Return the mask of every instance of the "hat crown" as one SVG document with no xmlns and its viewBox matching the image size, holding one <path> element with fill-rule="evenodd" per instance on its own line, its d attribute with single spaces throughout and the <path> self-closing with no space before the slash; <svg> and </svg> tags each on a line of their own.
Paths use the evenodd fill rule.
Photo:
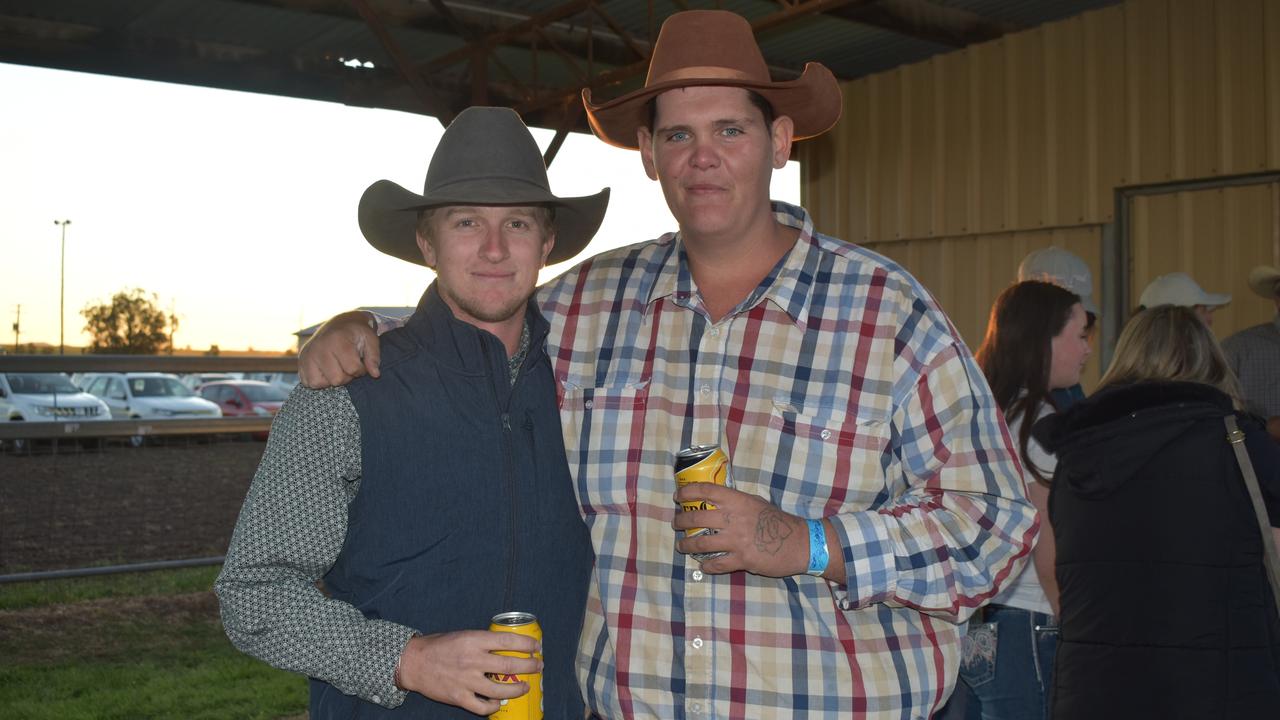
<svg viewBox="0 0 1280 720">
<path fill-rule="evenodd" d="M 549 195 L 549 183 L 543 158 L 532 136 L 518 114 L 511 108 L 472 106 L 459 113 L 444 132 L 430 161 L 424 185 L 424 196 L 449 196 L 451 188 L 476 182 L 474 202 L 481 204 L 495 201 L 494 190 L 510 182 L 526 183 Z"/>
<path fill-rule="evenodd" d="M 771 78 L 749 22 L 737 13 L 720 10 L 694 10 L 674 14 L 663 23 L 653 49 L 646 86 L 689 77 L 706 78 L 721 75 L 727 79 L 768 83 Z M 732 47 L 733 52 L 725 52 Z"/>
</svg>

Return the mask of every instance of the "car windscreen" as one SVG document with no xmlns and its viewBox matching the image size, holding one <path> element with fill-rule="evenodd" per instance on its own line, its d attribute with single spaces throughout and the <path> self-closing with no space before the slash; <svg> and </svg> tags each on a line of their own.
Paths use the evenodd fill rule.
<svg viewBox="0 0 1280 720">
<path fill-rule="evenodd" d="M 74 385 L 66 375 L 59 373 L 8 373 L 5 378 L 13 392 L 19 394 L 80 393 L 81 389 Z"/>
<path fill-rule="evenodd" d="M 239 387 L 252 402 L 283 402 L 286 398 L 286 394 L 281 390 L 275 386 L 269 385 L 244 384 Z"/>
<path fill-rule="evenodd" d="M 127 379 L 133 396 L 138 397 L 189 397 L 194 394 L 175 378 L 163 377 L 135 377 Z"/>
</svg>

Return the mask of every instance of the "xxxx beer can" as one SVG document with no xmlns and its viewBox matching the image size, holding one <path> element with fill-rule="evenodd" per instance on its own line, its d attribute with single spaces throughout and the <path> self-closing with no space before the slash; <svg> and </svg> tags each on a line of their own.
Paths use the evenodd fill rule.
<svg viewBox="0 0 1280 720">
<path fill-rule="evenodd" d="M 506 704 L 490 717 L 496 720 L 542 720 L 544 716 L 542 673 L 507 675 L 489 674 L 488 678 L 501 683 L 515 683 L 521 681 L 528 683 L 528 692 L 520 697 L 509 699 Z M 541 643 L 543 636 L 542 630 L 536 616 L 531 613 L 517 611 L 500 613 L 492 618 L 489 630 L 495 632 L 510 632 L 533 638 Z M 514 657 L 530 657 L 528 653 L 505 651 L 495 651 L 499 655 Z M 533 657 L 542 658 L 541 653 L 535 653 Z"/>
<path fill-rule="evenodd" d="M 709 445 L 695 445 L 681 450 L 677 453 L 674 467 L 677 486 L 682 487 L 692 483 L 712 483 L 729 487 L 729 464 L 727 454 L 716 444 Z M 714 504 L 703 500 L 681 502 L 682 511 L 687 512 L 697 510 L 713 510 L 718 508 Z M 704 528 L 690 528 L 685 531 L 686 537 L 695 537 L 705 534 L 716 534 L 716 530 Z M 724 555 L 724 551 L 714 553 L 691 553 L 692 557 L 700 561 Z"/>
</svg>

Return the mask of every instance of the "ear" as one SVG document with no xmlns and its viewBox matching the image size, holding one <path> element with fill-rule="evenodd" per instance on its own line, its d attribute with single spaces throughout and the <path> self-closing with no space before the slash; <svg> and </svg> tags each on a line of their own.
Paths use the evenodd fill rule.
<svg viewBox="0 0 1280 720">
<path fill-rule="evenodd" d="M 780 169 L 784 167 L 791 157 L 791 150 L 794 134 L 794 123 L 790 117 L 783 115 L 774 120 L 771 130 L 773 145 L 773 169 Z"/>
<path fill-rule="evenodd" d="M 652 180 L 658 180 L 658 177 L 653 156 L 652 135 L 650 131 L 647 127 L 641 127 L 637 129 L 637 136 L 638 146 L 645 171 L 648 177 Z"/>
<path fill-rule="evenodd" d="M 547 233 L 542 245 L 541 262 L 541 266 L 545 267 L 547 264 L 547 259 L 556 241 L 556 236 L 554 230 L 552 230 Z"/>
<path fill-rule="evenodd" d="M 416 241 L 424 260 L 426 266 L 434 270 L 436 267 L 436 254 L 428 239 L 420 233 L 416 233 Z"/>
</svg>

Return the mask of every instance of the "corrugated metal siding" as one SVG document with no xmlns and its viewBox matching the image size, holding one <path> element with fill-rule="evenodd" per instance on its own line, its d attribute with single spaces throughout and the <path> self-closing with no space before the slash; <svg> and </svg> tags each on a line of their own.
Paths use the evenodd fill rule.
<svg viewBox="0 0 1280 720">
<path fill-rule="evenodd" d="M 805 201 L 822 231 L 897 255 L 892 242 L 910 242 L 910 268 L 934 279 L 929 286 L 985 282 L 977 308 L 944 303 L 958 317 L 983 315 L 1025 251 L 1015 244 L 1004 248 L 1008 273 L 977 274 L 969 264 L 937 260 L 967 257 L 971 236 L 990 237 L 993 257 L 1002 240 L 1052 228 L 1094 228 L 1114 219 L 1116 187 L 1209 178 L 1280 169 L 1280 3 L 1257 0 L 1131 0 L 1125 4 L 1091 12 L 845 84 L 845 116 L 834 132 L 799 147 Z M 1223 202 L 1240 204 L 1230 213 L 1200 200 L 1143 200 L 1142 215 L 1153 229 L 1134 251 L 1133 297 L 1156 273 L 1190 269 L 1205 287 L 1234 288 L 1238 299 L 1245 297 L 1244 276 L 1252 263 L 1276 262 L 1272 224 L 1276 199 L 1240 190 L 1227 193 Z M 1260 320 L 1237 307 L 1222 312 L 1215 328 L 1222 334 Z M 1096 280 L 1101 264 L 1092 262 Z"/>
<path fill-rule="evenodd" d="M 1106 222 L 1112 219 L 1114 187 L 1254 172 L 1278 165 L 1280 144 L 1280 5 L 1259 0 L 1134 0 L 1129 3 L 1011 35 L 992 42 L 844 84 L 845 116 L 833 134 L 800 147 L 800 157 L 813 166 L 806 172 L 808 201 L 827 227 L 852 240 L 863 242 Z M 851 184 L 852 196 L 838 189 Z M 830 174 L 849 176 L 835 182 Z"/>
</svg>

